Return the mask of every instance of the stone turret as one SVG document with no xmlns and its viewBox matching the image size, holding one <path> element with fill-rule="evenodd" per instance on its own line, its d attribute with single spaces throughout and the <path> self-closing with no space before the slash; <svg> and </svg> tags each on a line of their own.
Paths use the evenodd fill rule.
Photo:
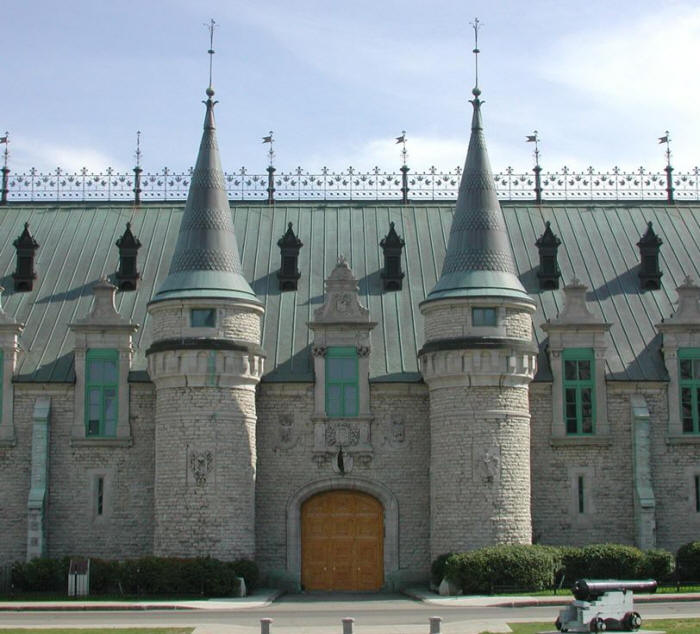
<svg viewBox="0 0 700 634">
<path fill-rule="evenodd" d="M 213 90 L 208 88 L 204 130 L 169 274 L 148 306 L 153 338 L 148 354 L 148 371 L 156 387 L 155 496 L 154 554 L 164 556 L 211 556 L 227 560 L 255 555 L 256 410 L 254 393 L 263 371 L 263 356 L 260 344 L 263 308 L 242 273 L 215 132 Z"/>
<path fill-rule="evenodd" d="M 530 423 L 528 386 L 535 373 L 536 351 L 532 342 L 532 316 L 536 306 L 518 279 L 514 260 L 487 153 L 481 115 L 480 89 L 474 88 L 471 136 L 441 277 L 420 306 L 425 319 L 425 343 L 419 354 L 421 372 L 429 388 L 431 444 L 431 556 L 500 543 L 529 543 L 531 539 L 530 490 Z"/>
</svg>

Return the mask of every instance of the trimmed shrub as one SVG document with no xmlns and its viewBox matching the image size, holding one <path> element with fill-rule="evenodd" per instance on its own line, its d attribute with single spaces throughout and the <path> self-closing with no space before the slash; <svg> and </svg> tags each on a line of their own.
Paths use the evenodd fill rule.
<svg viewBox="0 0 700 634">
<path fill-rule="evenodd" d="M 253 590 L 258 586 L 259 578 L 259 570 L 257 564 L 251 560 L 243 559 L 239 559 L 227 565 L 232 566 L 237 576 L 245 578 L 246 587 L 249 592 Z"/>
<path fill-rule="evenodd" d="M 445 553 L 438 556 L 431 564 L 431 583 L 435 586 L 439 586 L 446 574 L 447 559 L 452 556 L 453 553 Z"/>
<path fill-rule="evenodd" d="M 67 592 L 67 579 L 69 564 L 69 558 L 58 559 L 42 558 L 36 558 L 28 562 L 17 562 L 13 565 L 11 573 L 11 583 L 15 590 L 21 592 Z"/>
<path fill-rule="evenodd" d="M 677 569 L 679 580 L 686 581 L 700 581 L 700 540 L 683 545 L 678 551 L 677 556 Z"/>
<path fill-rule="evenodd" d="M 580 578 L 587 578 L 606 579 L 610 578 L 623 579 L 636 579 L 644 577 L 645 556 L 643 552 L 635 547 L 617 544 L 598 544 L 584 547 L 580 549 L 568 549 L 563 556 L 564 573 L 569 586 Z"/>
<path fill-rule="evenodd" d="M 657 549 L 644 552 L 644 561 L 640 573 L 640 577 L 645 578 L 653 578 L 659 583 L 670 580 L 675 568 L 675 560 L 671 552 L 663 550 Z"/>
<path fill-rule="evenodd" d="M 507 587 L 533 591 L 541 590 L 552 586 L 556 567 L 555 559 L 550 548 L 538 546 L 522 545 L 502 545 L 448 556 L 445 563 L 445 573 L 448 579 L 459 586 L 465 594 L 486 593 L 493 591 L 495 586 Z"/>
</svg>

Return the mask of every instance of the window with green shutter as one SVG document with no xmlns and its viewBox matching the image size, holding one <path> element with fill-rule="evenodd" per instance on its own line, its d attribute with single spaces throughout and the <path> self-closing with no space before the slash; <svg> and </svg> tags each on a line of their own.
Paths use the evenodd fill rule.
<svg viewBox="0 0 700 634">
<path fill-rule="evenodd" d="M 595 393 L 594 370 L 594 357 L 593 350 L 588 348 L 574 348 L 563 350 L 563 388 L 564 416 L 567 435 L 580 435 L 593 434 L 595 421 Z"/>
<path fill-rule="evenodd" d="M 85 406 L 86 418 L 86 437 L 111 437 L 116 436 L 118 413 L 118 351 L 113 349 L 88 349 L 86 357 L 86 370 L 85 374 L 86 382 Z"/>
<path fill-rule="evenodd" d="M 679 349 L 680 402 L 682 427 L 683 433 L 694 434 L 700 433 L 700 348 Z"/>
<path fill-rule="evenodd" d="M 358 360 L 356 347 L 329 347 L 325 359 L 325 369 L 326 415 L 330 417 L 354 417 L 358 415 L 359 407 Z"/>
</svg>

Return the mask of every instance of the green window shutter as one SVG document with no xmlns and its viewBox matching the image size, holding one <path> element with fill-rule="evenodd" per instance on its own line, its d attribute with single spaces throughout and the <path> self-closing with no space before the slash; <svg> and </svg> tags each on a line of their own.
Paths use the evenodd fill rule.
<svg viewBox="0 0 700 634">
<path fill-rule="evenodd" d="M 359 412 L 359 398 L 358 359 L 356 347 L 329 347 L 325 359 L 325 391 L 326 415 L 330 417 L 356 417 Z"/>
<path fill-rule="evenodd" d="M 700 433 L 700 348 L 685 348 L 679 350 L 679 372 L 681 420 L 683 433 L 694 434 Z"/>
<path fill-rule="evenodd" d="M 573 348 L 564 350 L 562 357 L 564 420 L 567 435 L 586 435 L 593 434 L 595 429 L 595 362 L 593 350 L 589 348 Z"/>
<path fill-rule="evenodd" d="M 85 414 L 86 436 L 97 437 L 112 437 L 116 435 L 118 416 L 118 408 L 119 354 L 117 349 L 88 349 L 86 357 L 85 380 L 86 387 L 85 398 Z"/>
</svg>

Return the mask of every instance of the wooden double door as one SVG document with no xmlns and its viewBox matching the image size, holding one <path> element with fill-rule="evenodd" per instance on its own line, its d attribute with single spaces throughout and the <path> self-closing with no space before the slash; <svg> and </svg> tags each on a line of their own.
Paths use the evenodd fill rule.
<svg viewBox="0 0 700 634">
<path fill-rule="evenodd" d="M 333 490 L 314 495 L 302 504 L 301 516 L 302 584 L 306 590 L 379 590 L 383 583 L 383 507 L 377 499 L 365 493 L 348 490 Z"/>
</svg>

